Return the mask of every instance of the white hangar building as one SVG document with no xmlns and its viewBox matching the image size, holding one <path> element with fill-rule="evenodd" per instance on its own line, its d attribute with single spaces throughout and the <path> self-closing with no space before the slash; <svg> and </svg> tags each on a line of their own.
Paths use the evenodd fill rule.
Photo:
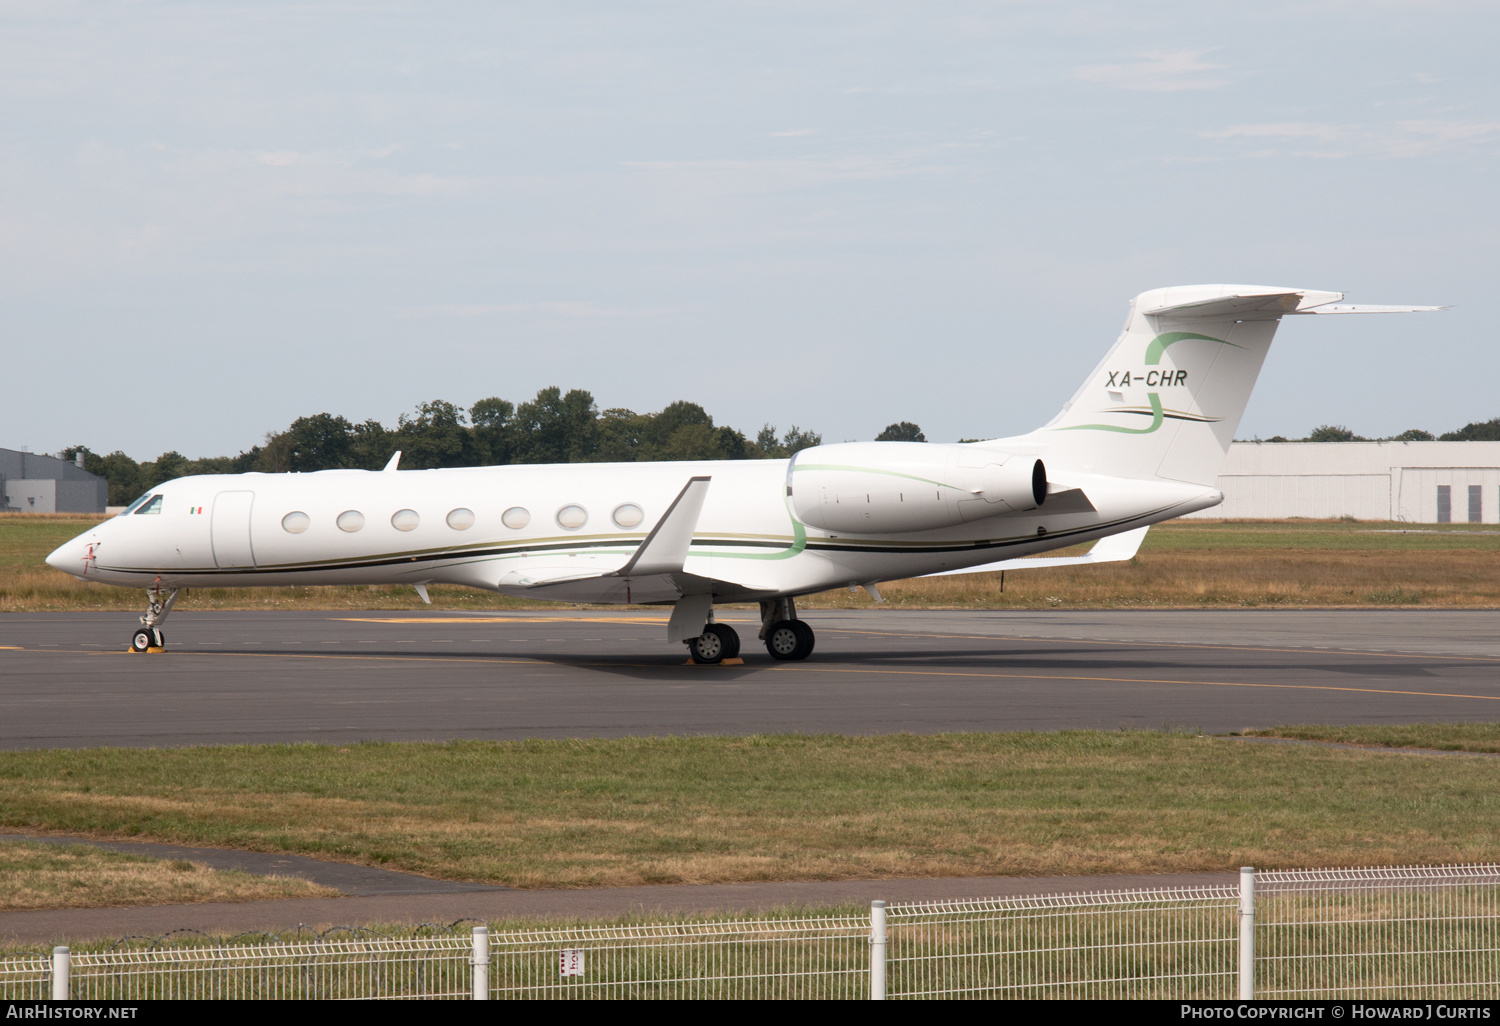
<svg viewBox="0 0 1500 1026">
<path fill-rule="evenodd" d="M 1233 442 L 1216 485 L 1225 494 L 1225 503 L 1191 516 L 1210 518 L 1256 519 L 1353 517 L 1364 520 L 1387 520 L 1420 523 L 1500 523 L 1500 442 L 1461 441 L 1371 442 Z"/>
</svg>

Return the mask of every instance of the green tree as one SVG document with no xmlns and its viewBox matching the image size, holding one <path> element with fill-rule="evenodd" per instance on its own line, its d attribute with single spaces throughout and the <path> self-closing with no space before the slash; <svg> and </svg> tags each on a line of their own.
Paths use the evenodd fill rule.
<svg viewBox="0 0 1500 1026">
<path fill-rule="evenodd" d="M 775 427 L 766 423 L 758 433 L 755 441 L 747 446 L 746 458 L 784 459 L 789 457 L 802 449 L 821 445 L 821 435 L 813 432 L 802 431 L 795 424 L 782 436 L 778 439 Z"/>
<path fill-rule="evenodd" d="M 189 462 L 184 469 L 184 475 L 233 474 L 245 473 L 253 469 L 261 451 L 259 445 L 232 457 L 207 457 Z"/>
<path fill-rule="evenodd" d="M 887 426 L 874 440 L 879 441 L 927 442 L 927 440 L 918 425 L 904 420 Z"/>
<path fill-rule="evenodd" d="M 656 414 L 647 416 L 642 424 L 636 459 L 644 461 L 738 459 L 745 457 L 746 441 L 741 433 L 731 428 L 715 426 L 713 420 L 701 406 L 687 401 L 676 401 Z"/>
<path fill-rule="evenodd" d="M 483 461 L 475 436 L 466 426 L 466 413 L 452 403 L 440 400 L 418 404 L 415 416 L 400 415 L 394 444 L 403 451 L 401 466 L 411 469 L 430 469 L 446 467 L 464 467 L 481 465 Z"/>
<path fill-rule="evenodd" d="M 652 418 L 624 408 L 611 408 L 602 412 L 597 420 L 598 443 L 595 454 L 597 460 L 601 462 L 633 462 L 639 459 L 643 435 Z"/>
<path fill-rule="evenodd" d="M 491 397 L 477 401 L 469 410 L 469 416 L 476 442 L 484 462 L 488 465 L 510 464 L 515 443 L 513 422 L 515 411 L 515 404 L 503 399 Z"/>
<path fill-rule="evenodd" d="M 1493 441 L 1500 440 L 1500 417 L 1488 421 L 1478 422 L 1471 422 L 1459 430 L 1442 434 L 1438 439 L 1445 441 Z"/>
<path fill-rule="evenodd" d="M 296 419 L 286 431 L 268 436 L 266 444 L 254 461 L 254 469 L 266 472 L 307 472 L 351 467 L 351 424 L 341 416 L 321 413 Z"/>
<path fill-rule="evenodd" d="M 184 476 L 188 471 L 188 459 L 176 451 L 168 451 L 159 456 L 156 460 L 140 465 L 140 483 L 143 491 L 148 490 L 168 481 Z"/>
<path fill-rule="evenodd" d="M 1390 440 L 1397 441 L 1429 441 L 1434 440 L 1435 436 L 1430 432 L 1425 430 L 1412 428 L 1392 437 Z"/>
<path fill-rule="evenodd" d="M 513 462 L 530 464 L 543 463 L 588 462 L 592 460 L 598 448 L 597 412 L 592 395 L 588 391 L 573 389 L 564 395 L 555 385 L 540 390 L 534 400 L 520 405 L 515 413 L 516 441 Z"/>
<path fill-rule="evenodd" d="M 1309 442 L 1338 442 L 1361 441 L 1368 440 L 1358 436 L 1344 425 L 1322 425 L 1313 429 L 1305 440 Z"/>
<path fill-rule="evenodd" d="M 379 470 L 385 466 L 398 447 L 396 433 L 387 429 L 379 422 L 373 419 L 368 419 L 363 423 L 352 426 L 350 430 L 350 465 L 358 469 Z"/>
</svg>

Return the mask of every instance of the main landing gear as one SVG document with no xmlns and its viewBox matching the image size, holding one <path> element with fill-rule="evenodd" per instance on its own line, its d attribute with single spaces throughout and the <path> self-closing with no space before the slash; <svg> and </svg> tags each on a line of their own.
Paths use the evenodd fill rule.
<svg viewBox="0 0 1500 1026">
<path fill-rule="evenodd" d="M 148 602 L 147 612 L 140 617 L 141 627 L 134 632 L 131 642 L 131 651 L 141 653 L 164 650 L 165 638 L 159 626 L 168 616 L 180 593 L 180 589 L 172 589 L 163 600 L 161 588 L 159 584 L 147 590 Z"/>
<path fill-rule="evenodd" d="M 811 628 L 797 617 L 794 600 L 789 597 L 760 603 L 762 626 L 759 637 L 765 644 L 769 654 L 776 660 L 799 660 L 807 658 L 812 652 L 815 644 L 815 635 Z"/>
<path fill-rule="evenodd" d="M 769 654 L 776 660 L 799 660 L 807 658 L 813 651 L 815 639 L 812 629 L 797 617 L 794 601 L 790 597 L 760 603 L 762 626 L 758 636 L 764 643 Z M 741 645 L 739 634 L 730 625 L 709 621 L 700 635 L 686 641 L 692 661 L 701 664 L 715 664 L 738 657 Z"/>
<path fill-rule="evenodd" d="M 727 624 L 710 623 L 705 626 L 703 634 L 687 642 L 691 658 L 696 663 L 715 664 L 727 659 L 737 658 L 740 650 L 740 639 L 738 633 Z"/>
</svg>

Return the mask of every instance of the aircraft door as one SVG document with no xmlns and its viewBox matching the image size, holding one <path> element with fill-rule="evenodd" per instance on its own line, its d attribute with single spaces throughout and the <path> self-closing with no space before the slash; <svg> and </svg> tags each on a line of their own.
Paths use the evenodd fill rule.
<svg viewBox="0 0 1500 1026">
<path fill-rule="evenodd" d="M 254 567 L 254 561 L 250 537 L 250 517 L 255 493 L 249 491 L 229 491 L 216 494 L 212 511 L 211 531 L 212 547 L 216 566 L 220 568 Z"/>
</svg>

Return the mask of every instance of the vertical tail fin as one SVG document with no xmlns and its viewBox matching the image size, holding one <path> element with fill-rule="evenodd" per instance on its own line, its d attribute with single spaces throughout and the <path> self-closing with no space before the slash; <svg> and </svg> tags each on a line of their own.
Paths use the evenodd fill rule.
<svg viewBox="0 0 1500 1026">
<path fill-rule="evenodd" d="M 1341 293 L 1255 286 L 1203 285 L 1152 290 L 1134 298 L 1124 331 L 1108 354 L 1055 419 L 1030 437 L 1045 444 L 1048 466 L 1132 478 L 1159 478 L 1212 486 L 1239 423 L 1282 315 L 1309 312 L 1342 299 Z"/>
</svg>

